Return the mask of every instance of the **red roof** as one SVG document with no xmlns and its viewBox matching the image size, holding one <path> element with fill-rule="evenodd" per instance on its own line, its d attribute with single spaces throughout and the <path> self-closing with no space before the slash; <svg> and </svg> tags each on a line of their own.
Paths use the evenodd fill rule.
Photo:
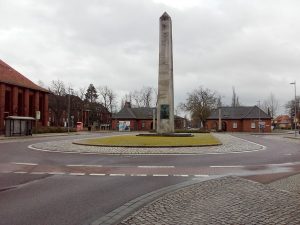
<svg viewBox="0 0 300 225">
<path fill-rule="evenodd" d="M 14 69 L 0 59 L 0 82 L 14 85 L 31 89 L 36 90 L 42 91 L 44 92 L 48 92 L 47 90 L 37 85 L 24 76 Z"/>
<path fill-rule="evenodd" d="M 277 117 L 276 116 L 276 120 L 275 118 L 276 123 L 290 123 L 291 119 L 288 115 L 281 115 Z"/>
</svg>

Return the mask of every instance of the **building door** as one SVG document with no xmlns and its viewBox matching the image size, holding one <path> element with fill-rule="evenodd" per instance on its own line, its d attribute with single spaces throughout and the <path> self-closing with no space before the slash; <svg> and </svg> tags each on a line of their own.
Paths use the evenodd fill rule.
<svg viewBox="0 0 300 225">
<path fill-rule="evenodd" d="M 227 124 L 224 120 L 222 123 L 222 131 L 227 131 Z"/>
</svg>

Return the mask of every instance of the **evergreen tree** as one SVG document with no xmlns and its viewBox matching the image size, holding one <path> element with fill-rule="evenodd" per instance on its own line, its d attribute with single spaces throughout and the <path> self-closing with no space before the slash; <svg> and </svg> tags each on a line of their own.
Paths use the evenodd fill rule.
<svg viewBox="0 0 300 225">
<path fill-rule="evenodd" d="M 86 92 L 85 96 L 85 100 L 89 103 L 96 103 L 96 101 L 98 97 L 97 91 L 93 84 L 90 84 Z"/>
</svg>

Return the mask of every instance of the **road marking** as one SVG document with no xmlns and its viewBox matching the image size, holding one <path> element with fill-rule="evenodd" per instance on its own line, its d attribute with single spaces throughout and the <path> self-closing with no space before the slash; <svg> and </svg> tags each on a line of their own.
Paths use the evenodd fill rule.
<svg viewBox="0 0 300 225">
<path fill-rule="evenodd" d="M 109 174 L 109 176 L 125 176 L 125 174 Z"/>
<path fill-rule="evenodd" d="M 92 176 L 106 176 L 106 174 L 96 173 L 92 173 L 88 175 Z"/>
<path fill-rule="evenodd" d="M 46 172 L 32 172 L 29 174 L 39 175 L 46 174 Z"/>
<path fill-rule="evenodd" d="M 146 174 L 132 174 L 129 176 L 140 176 L 143 177 L 148 175 Z"/>
<path fill-rule="evenodd" d="M 209 175 L 200 174 L 198 175 L 193 175 L 196 177 L 209 177 Z"/>
<path fill-rule="evenodd" d="M 39 165 L 35 163 L 31 163 L 19 162 L 12 162 L 12 164 L 21 165 L 33 165 L 31 166 Z"/>
<path fill-rule="evenodd" d="M 47 172 L 48 174 L 53 175 L 63 175 L 67 173 L 63 172 Z"/>
<path fill-rule="evenodd" d="M 175 174 L 172 176 L 179 177 L 189 177 L 189 175 L 185 174 L 180 175 L 182 174 Z"/>
<path fill-rule="evenodd" d="M 82 176 L 86 174 L 84 173 L 69 173 L 69 175 L 76 176 Z"/>
<path fill-rule="evenodd" d="M 156 177 L 166 177 L 170 175 L 166 174 L 154 174 L 151 176 Z"/>
<path fill-rule="evenodd" d="M 104 167 L 101 165 L 95 165 L 81 164 L 70 164 L 65 166 L 70 167 Z"/>
<path fill-rule="evenodd" d="M 138 168 L 175 168 L 175 166 L 138 166 Z"/>
<path fill-rule="evenodd" d="M 0 173 L 12 173 L 14 171 L 0 171 Z"/>
<path fill-rule="evenodd" d="M 211 168 L 242 168 L 245 166 L 237 165 L 234 165 L 230 166 L 208 166 Z"/>
<path fill-rule="evenodd" d="M 287 154 L 282 154 L 288 156 L 293 155 L 290 153 L 285 153 Z"/>
<path fill-rule="evenodd" d="M 16 171 L 12 173 L 19 174 L 26 174 L 28 172 L 20 171 Z"/>
</svg>

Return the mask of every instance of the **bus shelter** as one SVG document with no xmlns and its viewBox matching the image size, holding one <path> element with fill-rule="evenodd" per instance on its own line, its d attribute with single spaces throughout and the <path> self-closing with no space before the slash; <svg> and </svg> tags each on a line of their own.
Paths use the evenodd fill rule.
<svg viewBox="0 0 300 225">
<path fill-rule="evenodd" d="M 35 118 L 31 117 L 12 116 L 9 116 L 5 118 L 5 136 L 19 136 L 32 135 L 32 126 L 34 120 L 35 122 Z"/>
</svg>

